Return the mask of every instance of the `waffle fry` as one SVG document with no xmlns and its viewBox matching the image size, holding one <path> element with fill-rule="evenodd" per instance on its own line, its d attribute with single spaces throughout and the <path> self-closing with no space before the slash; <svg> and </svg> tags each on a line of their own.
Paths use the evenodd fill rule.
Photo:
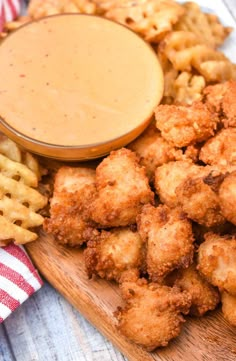
<svg viewBox="0 0 236 361">
<path fill-rule="evenodd" d="M 236 65 L 231 63 L 231 62 L 223 53 L 212 48 L 202 43 L 193 33 L 185 31 L 176 31 L 168 34 L 158 46 L 158 55 L 160 59 L 170 62 L 175 70 L 180 71 L 185 71 L 193 73 L 203 76 L 207 84 L 225 81 L 231 79 L 236 79 Z"/>
<path fill-rule="evenodd" d="M 10 178 L 0 173 L 0 208 L 2 215 L 0 221 L 0 225 L 3 225 L 0 234 L 0 245 L 6 245 L 8 239 L 14 239 L 16 244 L 23 244 L 31 241 L 37 238 L 37 234 L 33 232 L 24 229 L 24 227 L 32 227 L 38 226 L 43 223 L 43 217 L 34 213 L 38 210 L 44 207 L 47 202 L 47 198 L 43 196 L 36 190 L 23 183 Z M 10 201 L 6 201 L 6 197 L 10 197 Z M 28 183 L 28 182 L 25 177 L 25 182 Z M 17 167 L 20 163 L 16 163 Z M 3 208 L 3 205 L 8 206 Z M 20 222 L 19 226 L 16 224 Z"/>
<path fill-rule="evenodd" d="M 171 0 L 145 0 L 137 1 L 128 0 L 116 3 L 109 1 L 108 4 L 112 5 L 109 10 L 105 12 L 105 17 L 118 22 L 127 26 L 142 36 L 146 41 L 155 43 L 161 40 L 168 32 L 172 30 L 173 26 L 179 19 L 183 15 L 185 10 L 182 6 Z M 107 4 L 103 1 L 103 7 Z"/>
<path fill-rule="evenodd" d="M 44 207 L 47 203 L 47 199 L 34 188 L 38 187 L 38 181 L 41 177 L 41 170 L 37 161 L 31 154 L 20 149 L 17 144 L 3 135 L 0 135 L 0 230 L 0 246 L 4 246 L 13 241 L 17 244 L 23 244 L 37 239 L 37 234 L 28 229 L 42 225 L 44 218 L 36 212 Z"/>
<path fill-rule="evenodd" d="M 21 162 L 21 153 L 20 148 L 16 145 L 17 144 L 3 134 L 0 134 L 0 154 L 2 154 L 4 155 L 11 160 L 18 162 Z"/>
<path fill-rule="evenodd" d="M 38 180 L 40 180 L 42 176 L 46 174 L 46 170 L 41 168 L 35 157 L 34 157 L 28 152 L 24 151 L 14 142 L 3 134 L 0 134 L 0 154 L 4 155 L 6 157 L 10 160 L 24 164 L 34 173 Z"/>
<path fill-rule="evenodd" d="M 217 16 L 209 14 L 202 12 L 199 5 L 193 2 L 187 2 L 182 5 L 186 11 L 179 21 L 174 27 L 174 30 L 189 31 L 195 34 L 200 41 L 204 43 L 213 48 L 216 48 L 221 45 L 233 29 L 230 27 L 224 27 L 220 22 Z"/>
<path fill-rule="evenodd" d="M 191 104 L 195 101 L 200 100 L 202 97 L 202 92 L 206 85 L 206 82 L 203 76 L 198 75 L 194 75 L 190 73 L 186 72 L 181 72 L 178 76 L 174 81 L 172 85 L 173 86 L 175 103 L 182 103 Z"/>
<path fill-rule="evenodd" d="M 95 14 L 96 10 L 96 5 L 92 1 L 88 0 L 31 0 L 28 7 L 28 12 L 29 16 L 33 19 L 38 19 L 43 17 L 57 14 L 68 13 L 68 12 L 72 13 L 76 13 Z"/>
</svg>

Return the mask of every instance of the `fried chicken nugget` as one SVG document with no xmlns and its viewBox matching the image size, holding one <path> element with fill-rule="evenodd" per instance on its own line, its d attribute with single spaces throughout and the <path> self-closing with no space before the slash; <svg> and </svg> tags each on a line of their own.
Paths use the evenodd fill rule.
<svg viewBox="0 0 236 361">
<path fill-rule="evenodd" d="M 222 291 L 226 291 L 236 296 L 236 241 L 235 236 L 219 236 L 218 234 L 210 233 L 205 234 L 205 241 L 200 246 L 198 250 L 198 264 L 197 268 L 204 277 L 213 285 L 218 287 Z"/>
<path fill-rule="evenodd" d="M 213 136 L 219 121 L 218 117 L 208 109 L 206 105 L 200 102 L 195 102 L 190 105 L 158 105 L 155 111 L 156 126 L 160 130 L 163 137 L 165 139 L 171 144 L 177 147 L 184 147 L 197 142 L 201 142 Z"/>
<path fill-rule="evenodd" d="M 185 179 L 176 189 L 176 194 L 178 201 L 178 205 L 180 206 L 190 219 L 198 223 L 207 227 L 211 227 L 225 223 L 225 218 L 221 212 L 220 201 L 218 194 L 214 190 L 214 176 L 210 173 L 208 177 L 196 176 L 190 176 Z M 215 183 L 217 180 L 222 181 L 222 175 L 217 173 Z M 208 178 L 210 183 L 208 185 Z M 211 183 L 213 185 L 211 188 Z"/>
<path fill-rule="evenodd" d="M 154 283 L 147 283 L 145 279 L 140 279 L 136 282 L 125 282 L 121 284 L 122 297 L 126 302 L 126 306 L 117 310 L 116 314 L 118 321 L 118 328 L 125 337 L 142 346 L 148 351 L 152 351 L 156 348 L 162 346 L 166 346 L 170 340 L 178 336 L 181 330 L 181 326 L 185 321 L 182 315 L 188 313 L 191 302 L 191 297 L 186 291 L 182 292 L 176 287 L 171 288 L 166 286 L 162 286 Z"/>
<path fill-rule="evenodd" d="M 152 124 L 135 140 L 129 144 L 128 148 L 136 152 L 140 158 L 140 164 L 146 168 L 147 175 L 150 181 L 153 181 L 155 171 L 157 167 L 165 163 L 182 158 L 182 150 L 176 148 L 171 145 L 163 138 L 162 138 L 161 134 L 157 129 L 154 124 Z"/>
<path fill-rule="evenodd" d="M 222 104 L 223 98 L 227 90 L 227 82 L 224 83 L 219 83 L 214 85 L 210 85 L 206 87 L 203 91 L 203 98 L 204 102 L 212 112 L 222 113 Z"/>
<path fill-rule="evenodd" d="M 84 243 L 85 240 L 83 234 L 88 226 L 87 222 L 82 218 L 83 210 L 89 202 L 95 189 L 95 170 L 87 168 L 74 168 L 66 166 L 62 166 L 58 171 L 55 177 L 54 189 L 53 196 L 50 202 L 50 218 L 44 220 L 44 228 L 47 232 L 53 234 L 59 243 L 66 244 L 70 246 L 79 246 Z"/>
<path fill-rule="evenodd" d="M 236 171 L 235 171 L 227 175 L 226 175 L 226 176 L 219 189 L 219 197 L 221 209 L 221 211 L 225 218 L 229 221 L 235 225 L 236 225 L 236 175 Z"/>
<path fill-rule="evenodd" d="M 187 177 L 191 175 L 198 174 L 202 167 L 192 163 L 191 161 L 185 160 L 183 161 L 174 161 L 164 164 L 156 169 L 155 174 L 155 179 L 154 183 L 155 189 L 162 203 L 166 204 L 170 207 L 175 207 L 178 203 L 178 199 L 175 191 L 182 181 L 184 181 Z"/>
<path fill-rule="evenodd" d="M 195 263 L 186 269 L 178 270 L 178 275 L 175 284 L 178 287 L 183 291 L 187 291 L 191 296 L 191 302 L 190 315 L 197 316 L 203 316 L 207 311 L 214 310 L 220 301 L 220 298 L 218 290 L 206 281 L 199 273 L 196 269 L 196 265 Z"/>
<path fill-rule="evenodd" d="M 143 266 L 145 258 L 145 252 L 143 243 L 137 231 L 132 231 L 129 227 L 122 228 L 112 229 L 108 231 L 103 230 L 95 239 L 91 240 L 87 243 L 87 247 L 84 253 L 85 265 L 90 278 L 94 274 L 98 274 L 101 278 L 105 278 L 109 280 L 115 280 L 119 283 L 123 275 L 126 279 L 129 271 L 134 272 L 139 276 L 139 271 Z"/>
<path fill-rule="evenodd" d="M 220 120 L 225 128 L 232 127 L 236 127 L 236 105 L 235 101 L 236 97 L 236 81 L 227 81 L 227 82 L 209 86 L 206 87 L 203 92 L 204 96 L 204 100 L 205 102 L 211 110 L 218 112 L 222 119 Z"/>
<path fill-rule="evenodd" d="M 147 256 L 146 260 L 147 264 L 147 271 L 152 281 L 157 282 L 161 282 L 166 275 L 175 269 L 188 267 L 192 263 L 194 249 L 193 242 L 192 226 L 190 222 L 186 217 L 181 210 L 177 208 L 173 209 L 168 208 L 166 205 L 161 205 L 156 208 L 151 205 L 145 205 L 142 210 L 142 211 L 137 217 L 138 232 L 139 232 L 143 241 L 147 243 Z"/>
<path fill-rule="evenodd" d="M 230 294 L 227 292 L 223 292 L 221 296 L 222 308 L 223 315 L 224 317 L 231 325 L 236 326 L 236 296 L 234 296 Z"/>
<path fill-rule="evenodd" d="M 206 164 L 223 166 L 227 167 L 232 166 L 236 166 L 236 128 L 227 128 L 220 131 L 213 137 L 206 141 L 206 142 L 202 147 L 199 155 L 199 159 L 203 161 Z"/>
<path fill-rule="evenodd" d="M 124 148 L 111 152 L 98 166 L 96 170 L 96 181 L 97 193 L 90 205 L 89 210 L 90 218 L 100 226 L 103 227 L 113 227 L 130 225 L 135 223 L 137 214 L 138 214 L 145 203 L 154 203 L 154 195 L 149 186 L 148 179 L 145 173 L 145 169 L 139 165 L 139 160 L 135 153 L 128 149 Z"/>
</svg>

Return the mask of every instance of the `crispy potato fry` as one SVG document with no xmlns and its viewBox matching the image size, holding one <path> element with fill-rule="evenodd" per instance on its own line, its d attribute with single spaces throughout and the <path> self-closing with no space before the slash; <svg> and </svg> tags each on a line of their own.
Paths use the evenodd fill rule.
<svg viewBox="0 0 236 361">
<path fill-rule="evenodd" d="M 155 43 L 160 41 L 169 31 L 171 31 L 173 26 L 185 12 L 184 8 L 173 0 L 145 0 L 137 1 L 127 0 L 112 6 L 105 14 L 104 16 L 127 26 L 142 36 L 146 41 Z"/>
<path fill-rule="evenodd" d="M 1 175 L 4 175 L 10 178 L 18 180 L 20 182 L 32 187 L 37 187 L 38 183 L 38 180 L 36 174 L 29 169 L 28 167 L 23 164 L 16 162 L 15 162 L 0 154 L 0 169 Z"/>
<path fill-rule="evenodd" d="M 174 99 L 175 103 L 180 103 L 191 104 L 195 101 L 200 100 L 202 97 L 202 93 L 206 85 L 206 82 L 203 76 L 199 75 L 194 75 L 188 72 L 181 72 L 177 77 L 172 84 L 172 85 L 174 92 Z"/>
<path fill-rule="evenodd" d="M 37 187 L 41 175 L 39 165 L 36 159 L 30 154 L 21 150 L 14 142 L 2 135 L 0 138 L 0 225 L 1 229 L 0 234 L 0 246 L 4 246 L 14 240 L 15 244 L 23 244 L 35 240 L 38 235 L 27 228 L 37 227 L 43 223 L 44 218 L 35 212 L 45 206 L 47 202 L 47 198 L 42 195 L 36 190 L 30 187 Z M 20 163 L 25 162 L 27 165 Z"/>
<path fill-rule="evenodd" d="M 224 27 L 220 22 L 217 16 L 209 14 L 202 12 L 200 6 L 193 2 L 187 2 L 183 4 L 184 9 L 186 10 L 184 15 L 182 16 L 177 24 L 175 24 L 174 29 L 177 30 L 189 31 L 193 33 L 204 43 L 213 48 L 220 46 L 231 32 L 233 29 L 230 27 Z"/>
<path fill-rule="evenodd" d="M 27 203 L 29 208 L 33 211 L 36 211 L 42 208 L 46 205 L 47 201 L 47 199 L 36 190 L 28 186 L 13 179 L 11 179 L 0 173 L 0 197 L 3 197 L 3 195 L 10 195 L 12 199 L 14 199 L 22 204 Z"/>
<path fill-rule="evenodd" d="M 38 19 L 47 16 L 58 14 L 66 13 L 70 12 L 71 13 L 76 13 L 95 14 L 96 10 L 96 5 L 90 0 L 31 0 L 28 7 L 28 12 L 29 16 L 33 19 Z"/>
<path fill-rule="evenodd" d="M 43 217 L 20 203 L 17 202 L 13 199 L 3 196 L 3 197 L 0 201 L 0 212 L 2 216 L 7 219 L 14 224 L 16 224 L 21 227 L 27 229 L 33 227 L 40 226 L 43 222 Z"/>
<path fill-rule="evenodd" d="M 32 232 L 12 223 L 4 217 L 0 215 L 0 246 L 4 246 L 8 244 L 14 240 L 14 243 L 20 245 L 18 244 L 23 244 L 28 243 L 35 240 L 38 237 L 36 233 Z"/>
<path fill-rule="evenodd" d="M 0 154 L 2 154 L 4 155 L 12 161 L 21 162 L 21 153 L 20 149 L 15 142 L 14 142 L 3 134 L 0 134 Z"/>
<path fill-rule="evenodd" d="M 201 42 L 201 40 L 193 33 L 185 31 L 172 31 L 160 43 L 158 47 L 158 54 L 159 58 L 165 59 L 170 61 L 174 69 L 179 71 L 198 72 L 198 74 L 203 76 L 208 83 L 225 81 L 231 79 L 236 79 L 236 65 L 231 63 L 231 62 L 223 53 L 212 48 Z"/>
</svg>

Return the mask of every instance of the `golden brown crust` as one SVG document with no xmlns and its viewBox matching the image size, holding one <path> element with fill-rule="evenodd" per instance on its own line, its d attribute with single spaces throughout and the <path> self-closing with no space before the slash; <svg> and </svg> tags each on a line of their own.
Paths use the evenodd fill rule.
<svg viewBox="0 0 236 361">
<path fill-rule="evenodd" d="M 236 262 L 236 240 L 234 236 L 220 236 L 216 234 L 212 233 L 207 233 L 205 236 L 205 241 L 200 246 L 198 250 L 198 265 L 197 267 L 201 274 L 213 285 L 218 287 L 222 291 L 226 291 L 236 296 L 236 270 L 235 266 Z"/>
<path fill-rule="evenodd" d="M 190 160 L 186 160 L 184 161 L 176 161 L 170 162 L 161 166 L 156 169 L 155 176 L 155 181 L 154 183 L 156 192 L 160 198 L 161 202 L 169 206 L 169 207 L 173 207 L 177 206 L 178 202 L 176 191 L 177 187 L 189 176 L 196 174 L 203 168 L 193 163 Z"/>
<path fill-rule="evenodd" d="M 211 186 L 206 183 L 205 182 L 203 177 L 192 177 L 190 176 L 181 183 L 176 189 L 176 195 L 180 206 L 190 219 L 200 224 L 208 227 L 212 227 L 216 225 L 222 224 L 226 221 L 222 214 L 220 206 L 219 197 L 217 193 L 212 190 Z"/>
<path fill-rule="evenodd" d="M 190 315 L 197 316 L 203 316 L 207 311 L 214 310 L 220 301 L 219 292 L 202 277 L 196 269 L 196 265 L 192 264 L 186 269 L 182 269 L 177 272 L 178 275 L 174 285 L 178 286 L 182 291 L 184 290 L 188 292 L 191 296 L 191 302 Z"/>
<path fill-rule="evenodd" d="M 164 105 L 159 105 L 155 111 L 156 126 L 160 130 L 163 137 L 165 139 L 171 144 L 177 147 L 184 147 L 194 143 L 202 142 L 203 141 L 214 135 L 219 120 L 217 116 L 210 112 L 206 105 L 200 102 L 195 102 L 190 106 Z"/>
<path fill-rule="evenodd" d="M 84 168 L 61 167 L 58 171 L 55 177 L 54 189 L 53 196 L 50 202 L 50 218 L 44 220 L 44 228 L 47 232 L 53 234 L 59 243 L 66 244 L 70 246 L 79 246 L 85 242 L 84 233 L 89 226 L 85 219 L 84 221 L 83 215 L 88 204 L 95 191 L 95 173 L 94 169 Z"/>
<path fill-rule="evenodd" d="M 236 171 L 235 171 L 227 175 L 226 176 L 220 187 L 219 192 L 219 197 L 221 209 L 221 211 L 225 218 L 229 221 L 236 225 Z"/>
<path fill-rule="evenodd" d="M 96 183 L 97 193 L 89 207 L 90 218 L 100 226 L 98 227 L 115 227 L 131 225 L 135 223 L 137 214 L 139 213 L 143 205 L 147 203 L 153 203 L 154 199 L 154 195 L 149 186 L 148 179 L 145 172 L 145 169 L 139 165 L 139 160 L 135 153 L 128 149 L 123 148 L 116 151 L 112 151 L 98 166 L 96 170 Z"/>
<path fill-rule="evenodd" d="M 230 295 L 229 293 L 225 292 L 223 292 L 221 296 L 222 308 L 223 315 L 224 317 L 231 325 L 236 326 L 236 296 Z"/>
<path fill-rule="evenodd" d="M 147 271 L 150 278 L 155 282 L 161 282 L 166 275 L 176 268 L 187 267 L 191 264 L 193 257 L 193 237 L 191 224 L 182 211 L 177 208 L 175 209 L 171 209 L 164 205 L 161 205 L 156 208 L 150 205 L 145 205 L 137 218 L 138 230 L 144 242 L 147 242 Z"/>
<path fill-rule="evenodd" d="M 204 163 L 212 165 L 217 165 L 226 167 L 231 166 L 236 166 L 236 128 L 227 128 L 220 131 L 213 137 L 206 141 L 206 142 L 201 149 L 199 157 Z"/>
<path fill-rule="evenodd" d="M 126 306 L 117 310 L 116 314 L 118 321 L 118 328 L 121 332 L 124 335 L 134 342 L 144 347 L 147 351 L 151 351 L 160 346 L 166 346 L 171 339 L 178 336 L 181 330 L 181 325 L 185 320 L 181 314 L 187 314 L 191 303 L 191 298 L 187 292 L 182 292 L 176 287 L 172 288 L 152 283 L 148 284 L 146 280 L 140 279 L 136 282 L 126 282 L 122 283 L 121 288 L 122 297 L 126 302 Z"/>
<path fill-rule="evenodd" d="M 213 111 L 217 112 L 221 119 L 222 124 L 225 128 L 232 127 L 236 127 L 236 106 L 235 102 L 236 94 L 236 81 L 231 80 L 226 82 L 214 85 L 208 86 L 203 90 L 204 97 L 204 101 L 209 108 Z"/>
<path fill-rule="evenodd" d="M 144 268 L 145 250 L 143 243 L 138 233 L 131 230 L 128 228 L 122 228 L 112 229 L 109 231 L 102 231 L 94 240 L 90 240 L 87 244 L 87 247 L 84 253 L 85 264 L 89 277 L 93 275 L 98 275 L 102 278 L 110 280 L 115 280 L 119 283 L 121 279 L 127 278 L 130 271 L 138 276 L 141 269 Z"/>
<path fill-rule="evenodd" d="M 140 164 L 145 167 L 149 180 L 153 181 L 155 171 L 157 167 L 163 164 L 174 160 L 181 159 L 182 155 L 182 150 L 176 148 L 171 145 L 162 137 L 160 133 L 157 129 L 154 124 L 151 124 L 144 133 L 131 143 L 129 144 L 128 148 L 136 152 L 140 158 Z"/>
</svg>

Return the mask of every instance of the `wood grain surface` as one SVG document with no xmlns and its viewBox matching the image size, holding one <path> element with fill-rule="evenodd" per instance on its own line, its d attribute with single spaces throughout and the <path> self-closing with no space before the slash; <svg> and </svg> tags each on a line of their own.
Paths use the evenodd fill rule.
<svg viewBox="0 0 236 361">
<path fill-rule="evenodd" d="M 193 361 L 211 361 L 215 360 L 226 361 L 236 361 L 236 329 L 230 326 L 223 318 L 220 310 L 211 313 L 203 318 L 188 318 L 179 337 L 171 342 L 168 347 L 160 349 L 152 353 L 145 352 L 142 348 L 135 345 L 126 339 L 117 331 L 116 324 L 116 320 L 113 314 L 117 307 L 122 305 L 119 289 L 116 284 L 99 279 L 89 280 L 85 271 L 82 250 L 70 249 L 57 244 L 50 236 L 41 231 L 39 239 L 31 244 L 28 244 L 27 249 L 33 261 L 43 276 L 77 309 L 104 335 L 131 361 L 149 361 L 153 360 L 172 361 L 180 361 L 184 360 Z"/>
</svg>

